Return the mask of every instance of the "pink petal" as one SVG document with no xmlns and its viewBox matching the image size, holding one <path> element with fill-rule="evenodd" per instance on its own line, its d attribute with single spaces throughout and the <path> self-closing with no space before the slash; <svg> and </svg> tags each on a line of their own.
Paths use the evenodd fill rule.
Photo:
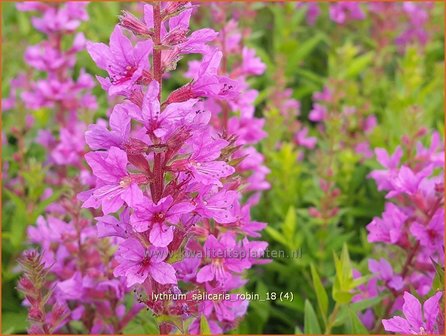
<svg viewBox="0 0 446 336">
<path fill-rule="evenodd" d="M 404 299 L 403 312 L 407 320 L 414 330 L 419 330 L 423 326 L 422 313 L 421 305 L 417 298 L 408 292 L 404 292 Z"/>
<path fill-rule="evenodd" d="M 150 268 L 150 274 L 155 281 L 161 284 L 176 284 L 177 282 L 176 276 L 175 274 L 175 270 L 172 266 L 172 265 L 163 262 L 161 263 L 152 264 Z"/>
<path fill-rule="evenodd" d="M 210 281 L 214 279 L 215 275 L 212 265 L 207 265 L 200 269 L 200 270 L 197 274 L 196 279 L 198 283 L 202 283 Z"/>
<path fill-rule="evenodd" d="M 401 317 L 397 316 L 387 320 L 382 320 L 382 323 L 386 331 L 398 333 L 403 334 L 411 334 L 412 332 L 409 324 L 406 320 Z"/>
<path fill-rule="evenodd" d="M 173 239 L 173 227 L 165 225 L 159 224 L 154 224 L 150 232 L 150 234 L 149 239 L 152 244 L 158 247 L 167 247 Z"/>
</svg>

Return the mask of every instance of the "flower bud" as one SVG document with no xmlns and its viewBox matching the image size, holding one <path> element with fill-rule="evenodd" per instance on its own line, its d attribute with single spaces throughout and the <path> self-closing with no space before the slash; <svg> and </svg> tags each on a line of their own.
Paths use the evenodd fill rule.
<svg viewBox="0 0 446 336">
<path fill-rule="evenodd" d="M 312 207 L 308 209 L 308 212 L 310 216 L 316 218 L 320 218 L 321 216 L 320 212 L 314 207 Z"/>
<path fill-rule="evenodd" d="M 124 10 L 123 9 L 122 13 L 123 14 L 119 16 L 119 25 L 129 30 L 136 35 L 151 37 L 152 33 L 145 24 L 138 19 L 130 13 Z"/>
<path fill-rule="evenodd" d="M 145 153 L 148 151 L 149 147 L 147 144 L 140 140 L 135 138 L 131 138 L 124 144 L 124 148 L 128 155 L 136 155 L 140 154 Z"/>
<path fill-rule="evenodd" d="M 185 1 L 170 1 L 165 3 L 165 7 L 163 9 L 161 13 L 161 16 L 163 21 L 179 14 L 188 7 L 185 6 L 189 3 Z"/>
<path fill-rule="evenodd" d="M 163 37 L 162 44 L 164 45 L 171 46 L 179 44 L 185 42 L 187 37 L 187 34 L 189 30 L 181 27 L 179 27 L 171 31 Z"/>
</svg>

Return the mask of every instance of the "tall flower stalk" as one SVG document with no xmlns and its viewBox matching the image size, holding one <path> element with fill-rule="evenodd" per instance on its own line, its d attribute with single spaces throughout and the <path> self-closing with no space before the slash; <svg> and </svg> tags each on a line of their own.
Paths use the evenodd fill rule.
<svg viewBox="0 0 446 336">
<path fill-rule="evenodd" d="M 36 141 L 48 151 L 49 157 L 45 164 L 47 188 L 42 195 L 43 205 L 46 198 L 54 200 L 44 210 L 45 214 L 38 217 L 36 225 L 28 228 L 28 240 L 42 250 L 41 257 L 35 252 L 25 252 L 22 262 L 25 273 L 19 282 L 18 289 L 25 294 L 25 305 L 29 306 L 30 333 L 74 332 L 71 321 L 81 321 L 84 328 L 93 333 L 120 332 L 141 307 L 135 307 L 127 312 L 123 302 L 126 287 L 118 280 L 110 278 L 112 271 L 110 260 L 112 241 L 100 243 L 91 219 L 93 213 L 88 214 L 81 210 L 81 204 L 75 197 L 85 183 L 91 183 L 91 175 L 83 164 L 85 142 L 83 134 L 86 126 L 82 120 L 89 117 L 89 113 L 97 108 L 96 98 L 90 93 L 95 81 L 82 70 L 75 81 L 73 70 L 76 60 L 76 54 L 85 47 L 85 39 L 82 33 L 74 34 L 81 22 L 89 19 L 85 3 L 50 4 L 31 2 L 16 5 L 20 11 L 34 11 L 39 14 L 31 19 L 34 27 L 45 35 L 46 39 L 40 43 L 27 49 L 24 60 L 43 76 L 39 80 L 28 80 L 21 95 L 26 107 L 31 110 L 44 109 L 51 112 L 60 128 L 39 131 Z M 73 38 L 73 45 L 68 50 L 62 47 L 65 41 Z M 64 193 L 58 194 L 61 189 Z"/>
<path fill-rule="evenodd" d="M 213 100 L 222 106 L 239 98 L 241 80 L 230 78 L 219 71 L 223 53 L 207 43 L 216 39 L 219 33 L 207 28 L 189 33 L 189 23 L 194 7 L 184 2 L 156 2 L 144 5 L 143 21 L 127 12 L 123 13 L 110 38 L 110 46 L 100 43 L 87 43 L 87 49 L 98 66 L 108 72 L 108 78 L 97 78 L 110 96 L 124 96 L 124 101 L 114 107 L 109 120 L 109 129 L 102 124 L 90 125 L 86 133 L 86 141 L 92 150 L 85 157 L 96 178 L 96 187 L 78 195 L 84 206 L 102 210 L 103 216 L 97 217 L 99 235 L 105 237 L 114 237 L 119 247 L 114 257 L 114 275 L 126 281 L 127 287 L 137 292 L 138 298 L 156 317 L 161 334 L 176 331 L 198 333 L 207 324 L 211 332 L 218 333 L 232 329 L 246 312 L 247 302 L 239 299 L 232 291 L 244 285 L 243 272 L 259 261 L 268 244 L 251 240 L 247 237 L 257 237 L 264 225 L 250 220 L 249 205 L 243 205 L 242 192 L 246 182 L 239 177 L 242 164 L 249 156 L 240 157 L 242 137 L 228 127 L 214 124 L 215 116 L 206 104 Z M 201 54 L 202 58 L 188 83 L 169 93 L 163 91 L 165 76 L 176 69 L 178 62 L 187 54 Z M 209 293 L 215 295 L 214 300 L 208 297 Z"/>
<path fill-rule="evenodd" d="M 444 317 L 426 317 L 428 325 L 421 323 L 412 325 L 409 315 L 410 327 L 400 317 L 386 320 L 402 308 L 405 314 L 419 304 L 410 292 L 422 297 L 430 295 L 433 290 L 435 297 L 429 300 L 437 305 L 441 295 L 440 288 L 433 288 L 433 283 L 436 273 L 436 265 L 444 265 L 444 196 L 443 168 L 444 162 L 444 148 L 438 133 L 433 134 L 430 145 L 426 148 L 421 141 L 426 129 L 421 129 L 413 138 L 403 137 L 402 146 L 398 146 L 392 155 L 382 148 L 375 149 L 376 157 L 384 169 L 374 170 L 370 175 L 376 182 L 379 190 L 387 191 L 385 209 L 381 217 L 375 217 L 367 227 L 369 242 L 381 244 L 376 247 L 377 253 L 386 256 L 379 259 L 369 259 L 369 268 L 373 277 L 358 298 L 372 297 L 385 293 L 383 309 L 374 314 L 370 309 L 363 318 L 365 323 L 376 331 L 382 331 L 382 326 L 388 331 L 407 333 L 438 333 L 442 329 Z"/>
</svg>

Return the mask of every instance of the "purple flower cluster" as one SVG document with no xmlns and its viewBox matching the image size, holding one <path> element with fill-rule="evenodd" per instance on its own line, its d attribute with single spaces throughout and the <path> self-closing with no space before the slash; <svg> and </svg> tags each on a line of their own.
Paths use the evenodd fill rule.
<svg viewBox="0 0 446 336">
<path fill-rule="evenodd" d="M 48 271 L 48 282 L 44 285 L 52 290 L 44 301 L 35 299 L 31 300 L 36 294 L 26 286 L 26 274 L 19 284 L 19 288 L 26 294 L 25 304 L 29 306 L 30 327 L 29 332 L 41 334 L 69 329 L 71 321 L 81 321 L 84 327 L 92 333 L 119 333 L 143 305 L 135 306 L 127 312 L 123 301 L 126 290 L 125 283 L 113 277 L 110 256 L 112 247 L 111 242 L 101 243 L 91 218 L 93 214 L 86 216 L 81 210 L 81 204 L 76 198 L 76 193 L 82 189 L 82 185 L 92 183 L 91 173 L 82 165 L 85 144 L 84 133 L 86 126 L 81 120 L 97 107 L 95 98 L 90 91 L 94 84 L 93 78 L 82 70 L 75 81 L 73 71 L 76 60 L 76 54 L 85 47 L 85 38 L 81 33 L 75 34 L 76 28 L 88 18 L 86 3 L 76 3 L 52 4 L 33 2 L 17 4 L 18 9 L 24 11 L 36 11 L 39 15 L 31 19 L 35 28 L 45 34 L 46 39 L 37 45 L 29 47 L 25 54 L 25 61 L 36 70 L 45 74 L 35 81 L 29 79 L 20 87 L 24 89 L 20 96 L 29 110 L 45 109 L 49 113 L 54 112 L 53 116 L 60 128 L 39 131 L 37 141 L 47 149 L 50 155 L 45 167 L 47 174 L 46 182 L 50 187 L 43 193 L 42 200 L 52 196 L 54 191 L 66 188 L 73 191 L 60 197 L 46 208 L 45 214 L 37 218 L 37 225 L 29 227 L 28 232 L 29 241 L 42 249 L 41 263 Z M 53 305 L 61 313 L 55 325 L 54 314 L 41 315 Z M 62 49 L 63 41 L 73 39 L 73 45 L 67 50 Z M 36 312 L 40 312 L 39 319 L 34 319 Z"/>
<path fill-rule="evenodd" d="M 53 117 L 61 127 L 60 141 L 56 141 L 50 130 L 40 130 L 36 141 L 51 151 L 50 160 L 59 165 L 72 165 L 80 167 L 84 144 L 82 128 L 85 127 L 79 120 L 78 114 L 83 111 L 93 110 L 97 108 L 96 98 L 90 92 L 94 85 L 93 78 L 82 70 L 75 81 L 73 78 L 72 69 L 76 61 L 76 54 L 85 48 L 85 36 L 81 33 L 76 33 L 75 29 L 84 21 L 88 19 L 88 14 L 86 10 L 86 3 L 74 3 L 68 2 L 63 5 L 58 5 L 36 2 L 27 2 L 16 5 L 20 11 L 37 11 L 40 15 L 32 18 L 32 23 L 35 28 L 45 34 L 46 39 L 38 44 L 28 47 L 25 53 L 25 62 L 36 71 L 45 73 L 45 77 L 37 80 L 19 77 L 23 79 L 14 87 L 23 89 L 20 96 L 28 110 L 38 110 L 42 109 L 54 111 Z M 61 43 L 65 40 L 72 40 L 72 46 L 64 50 Z M 13 106 L 14 96 L 11 96 L 11 109 Z M 12 95 L 16 94 L 14 89 Z"/>
<path fill-rule="evenodd" d="M 444 334 L 444 316 L 442 310 L 440 307 L 440 300 L 443 294 L 442 292 L 438 292 L 423 303 L 423 308 L 417 298 L 412 295 L 408 292 L 404 292 L 404 303 L 402 308 L 405 318 L 397 316 L 387 320 L 383 320 L 382 322 L 386 331 L 402 334 Z"/>
<path fill-rule="evenodd" d="M 315 92 L 313 95 L 314 104 L 308 116 L 309 120 L 316 123 L 319 130 L 322 133 L 330 132 L 331 125 L 338 124 L 338 133 L 349 134 L 341 139 L 339 144 L 340 148 L 351 148 L 363 158 L 370 158 L 373 156 L 368 139 L 369 135 L 373 132 L 377 124 L 376 116 L 368 113 L 368 108 L 366 105 L 358 106 L 353 106 L 345 105 L 343 101 L 345 93 L 336 88 L 341 87 L 342 81 L 338 83 L 338 80 L 330 80 L 321 92 Z"/>
<path fill-rule="evenodd" d="M 266 225 L 251 220 L 249 208 L 257 198 L 242 203 L 242 191 L 259 191 L 268 187 L 264 179 L 267 171 L 262 165 L 262 157 L 251 146 L 265 135 L 260 129 L 263 121 L 255 118 L 252 104 L 256 93 L 249 90 L 245 77 L 262 73 L 265 67 L 250 49 L 242 49 L 243 61 L 230 75 L 222 67 L 223 52 L 209 44 L 220 34 L 211 29 L 202 29 L 189 33 L 189 23 L 194 7 L 186 2 L 166 2 L 143 5 L 143 21 L 125 11 L 111 35 L 109 45 L 88 42 L 87 49 L 97 65 L 108 73 L 108 77 L 98 79 L 110 96 L 123 96 L 125 100 L 114 107 L 107 125 L 101 121 L 87 128 L 85 139 L 92 150 L 85 157 L 96 179 L 95 187 L 78 195 L 85 207 L 102 210 L 103 215 L 96 217 L 99 237 L 111 237 L 119 246 L 112 262 L 116 264 L 113 273 L 139 294 L 139 300 L 159 318 L 160 333 L 168 333 L 184 327 L 179 321 L 192 320 L 188 332 L 199 333 L 202 319 L 206 318 L 213 333 L 221 333 L 234 327 L 247 308 L 247 302 L 238 300 L 193 300 L 193 295 L 201 292 L 224 294 L 244 285 L 243 272 L 258 262 L 267 246 L 266 242 L 252 241 L 247 237 L 260 237 L 259 231 Z M 188 74 L 191 79 L 188 83 L 169 93 L 163 102 L 163 81 L 185 55 L 202 54 L 202 60 L 192 63 Z M 184 294 L 184 299 L 153 300 L 157 295 Z M 241 117 L 229 117 L 229 111 L 240 111 Z"/>
<path fill-rule="evenodd" d="M 401 51 L 405 49 L 407 45 L 414 44 L 423 47 L 426 45 L 430 37 L 427 29 L 431 15 L 430 12 L 433 6 L 433 2 L 427 2 L 417 3 L 413 2 L 393 3 L 386 3 L 378 2 L 369 4 L 368 8 L 374 21 L 373 28 L 375 37 L 383 48 L 387 42 L 388 36 L 393 36 L 397 31 L 398 33 L 394 41 Z M 388 20 L 389 17 L 402 18 L 400 21 L 394 20 Z"/>
<path fill-rule="evenodd" d="M 384 318 L 402 308 L 411 327 L 405 322 L 401 322 L 401 318 L 394 318 L 384 323 L 384 327 L 389 331 L 408 333 L 421 333 L 423 328 L 426 333 L 437 333 L 442 323 L 434 324 L 435 316 L 426 316 L 428 326 L 422 323 L 421 313 L 412 317 L 417 319 L 416 324 L 407 313 L 414 304 L 414 298 L 407 292 L 414 291 L 420 296 L 425 296 L 432 292 L 432 285 L 435 274 L 435 267 L 433 263 L 444 264 L 444 183 L 443 179 L 444 149 L 438 133 L 434 133 L 429 147 L 424 147 L 420 140 L 403 137 L 403 147 L 398 146 L 392 155 L 385 150 L 378 148 L 374 150 L 378 160 L 384 169 L 374 170 L 370 175 L 376 182 L 379 190 L 387 191 L 385 209 L 382 215 L 376 218 L 367 226 L 369 242 L 385 244 L 382 248 L 391 260 L 395 260 L 402 268 L 395 269 L 387 259 L 369 260 L 369 269 L 374 276 L 364 290 L 369 298 L 384 292 L 388 294 L 387 303 Z M 441 293 L 426 302 L 425 311 L 433 308 L 434 301 L 438 302 Z M 369 325 L 373 324 L 374 316 L 369 310 L 365 323 Z M 422 131 L 418 133 L 418 139 L 426 132 Z M 399 322 L 400 330 L 396 327 Z M 403 156 L 405 161 L 401 163 Z"/>
<path fill-rule="evenodd" d="M 420 3 L 410 2 L 375 2 L 360 4 L 356 2 L 341 1 L 329 4 L 329 17 L 336 24 L 343 25 L 353 21 L 365 20 L 367 15 L 372 18 L 371 33 L 381 48 L 390 43 L 394 43 L 400 50 L 404 50 L 408 45 L 413 44 L 421 46 L 425 46 L 428 41 L 429 37 L 427 26 L 429 25 L 430 13 L 432 6 L 432 2 L 424 2 Z M 315 3 L 298 3 L 297 8 L 305 8 L 307 23 L 313 26 L 321 14 L 321 9 L 319 4 Z"/>
</svg>

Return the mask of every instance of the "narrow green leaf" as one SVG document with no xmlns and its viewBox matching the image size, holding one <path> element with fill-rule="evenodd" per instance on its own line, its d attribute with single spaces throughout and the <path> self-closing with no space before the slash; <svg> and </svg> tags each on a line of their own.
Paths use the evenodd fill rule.
<svg viewBox="0 0 446 336">
<path fill-rule="evenodd" d="M 313 307 L 311 303 L 307 300 L 305 301 L 304 328 L 304 333 L 307 334 L 321 334 L 321 331 L 319 323 Z"/>
<path fill-rule="evenodd" d="M 269 235 L 275 240 L 285 246 L 288 246 L 288 240 L 279 232 L 273 228 L 268 226 L 264 229 L 267 233 Z"/>
<path fill-rule="evenodd" d="M 287 237 L 288 247 L 289 245 L 290 249 L 294 249 L 295 248 L 294 239 L 297 223 L 296 222 L 296 212 L 294 207 L 290 206 L 282 226 L 282 230 L 284 237 Z"/>
<path fill-rule="evenodd" d="M 312 263 L 311 266 L 311 271 L 313 282 L 314 289 L 316 293 L 319 308 L 321 313 L 324 320 L 325 321 L 327 321 L 328 303 L 328 297 L 326 292 L 323 286 L 318 273 L 316 269 Z"/>
<path fill-rule="evenodd" d="M 364 335 L 369 334 L 367 329 L 362 323 L 355 312 L 354 312 L 349 308 L 347 307 L 348 314 L 349 318 L 347 324 L 346 322 L 347 331 L 349 334 L 360 335 Z"/>
<path fill-rule="evenodd" d="M 375 56 L 373 52 L 368 52 L 370 53 L 365 54 L 354 59 L 350 64 L 347 69 L 345 73 L 346 77 L 351 78 L 356 76 L 364 70 L 373 60 L 374 56 Z"/>
<path fill-rule="evenodd" d="M 205 316 L 206 315 L 201 315 L 200 324 L 200 334 L 205 335 L 210 335 L 211 333 L 209 325 L 207 320 Z"/>
</svg>

